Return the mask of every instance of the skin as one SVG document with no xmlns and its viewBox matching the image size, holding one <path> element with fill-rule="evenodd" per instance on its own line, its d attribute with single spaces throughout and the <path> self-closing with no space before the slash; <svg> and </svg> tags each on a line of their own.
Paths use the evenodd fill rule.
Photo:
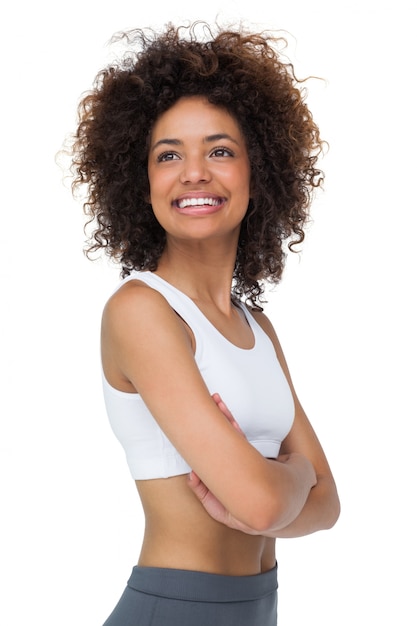
<svg viewBox="0 0 417 626">
<path fill-rule="evenodd" d="M 119 289 L 109 300 L 103 312 L 102 333 L 102 356 L 104 372 L 110 384 L 121 391 L 140 393 L 161 428 L 193 469 L 192 474 L 136 482 L 145 515 L 145 530 L 139 565 L 169 567 L 233 575 L 255 574 L 273 568 L 275 563 L 275 537 L 299 536 L 333 526 L 339 514 L 339 502 L 333 477 L 320 444 L 298 400 L 274 329 L 265 315 L 255 312 L 256 319 L 270 337 L 295 396 L 295 423 L 283 444 L 278 459 L 265 459 L 246 440 L 238 425 L 218 395 L 210 396 L 194 360 L 194 338 L 191 330 L 170 307 L 163 296 L 140 281 L 132 280 Z M 199 97 L 181 99 L 157 120 L 151 135 L 148 171 L 151 201 L 155 215 L 167 233 L 166 244 L 156 273 L 189 296 L 218 330 L 231 342 L 244 349 L 252 348 L 254 340 L 251 329 L 231 300 L 230 295 L 240 224 L 246 212 L 250 195 L 250 169 L 245 140 L 233 116 Z M 199 202 L 190 206 L 191 198 Z"/>
</svg>

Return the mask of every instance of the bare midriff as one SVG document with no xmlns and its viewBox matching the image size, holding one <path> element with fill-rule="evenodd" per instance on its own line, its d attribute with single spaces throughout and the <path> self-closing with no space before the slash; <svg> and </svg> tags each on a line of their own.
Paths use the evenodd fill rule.
<svg viewBox="0 0 417 626">
<path fill-rule="evenodd" d="M 142 566 L 193 570 L 219 574 L 239 576 L 257 574 L 272 569 L 275 564 L 275 540 L 257 535 L 250 535 L 230 528 L 212 519 L 188 487 L 186 474 L 165 479 L 135 481 L 141 499 L 145 517 L 145 525 L 143 542 L 138 564 Z"/>
</svg>

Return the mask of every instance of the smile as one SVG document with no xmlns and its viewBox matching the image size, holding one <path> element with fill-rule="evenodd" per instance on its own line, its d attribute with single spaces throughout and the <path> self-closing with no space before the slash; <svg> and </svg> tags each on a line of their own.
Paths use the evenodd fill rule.
<svg viewBox="0 0 417 626">
<path fill-rule="evenodd" d="M 183 209 L 188 207 L 197 206 L 195 207 L 202 206 L 209 206 L 214 207 L 218 206 L 223 203 L 223 199 L 219 198 L 207 197 L 199 197 L 197 198 L 185 198 L 177 201 L 176 204 L 179 209 Z"/>
</svg>

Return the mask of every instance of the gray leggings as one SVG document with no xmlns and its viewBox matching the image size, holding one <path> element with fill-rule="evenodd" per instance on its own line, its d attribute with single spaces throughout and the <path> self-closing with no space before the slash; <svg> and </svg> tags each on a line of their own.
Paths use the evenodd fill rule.
<svg viewBox="0 0 417 626">
<path fill-rule="evenodd" d="M 114 610 L 103 626 L 277 626 L 277 568 L 261 574 L 248 576 L 227 576 L 194 571 L 147 567 L 134 567 L 126 588 Z"/>
</svg>

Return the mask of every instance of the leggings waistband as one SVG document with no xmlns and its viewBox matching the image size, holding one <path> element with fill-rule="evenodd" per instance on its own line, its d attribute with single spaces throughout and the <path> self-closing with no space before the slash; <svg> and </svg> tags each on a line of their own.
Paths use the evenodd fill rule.
<svg viewBox="0 0 417 626">
<path fill-rule="evenodd" d="M 128 581 L 128 586 L 138 591 L 162 597 L 193 601 L 210 602 L 239 602 L 259 599 L 276 592 L 278 587 L 277 578 L 277 566 L 266 572 L 254 575 L 236 576 L 221 575 L 197 571 L 163 568 L 135 566 Z"/>
</svg>

